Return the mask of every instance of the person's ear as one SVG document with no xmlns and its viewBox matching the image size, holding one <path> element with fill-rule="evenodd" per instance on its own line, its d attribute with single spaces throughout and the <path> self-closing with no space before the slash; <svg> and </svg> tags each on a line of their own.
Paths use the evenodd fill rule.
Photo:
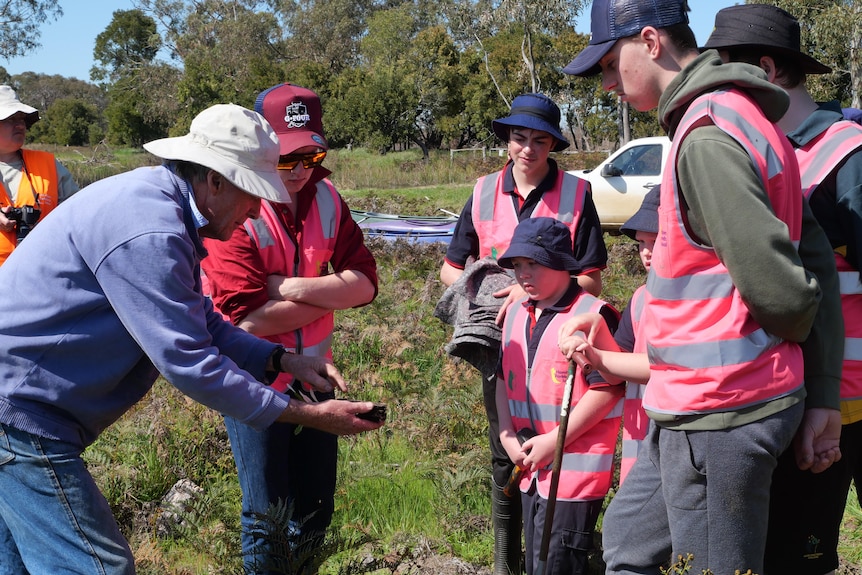
<svg viewBox="0 0 862 575">
<path fill-rule="evenodd" d="M 222 187 L 223 181 L 223 176 L 219 173 L 211 169 L 207 174 L 207 183 L 214 193 L 218 193 Z"/>
<path fill-rule="evenodd" d="M 657 59 L 661 54 L 660 32 L 655 28 L 651 26 L 648 26 L 641 30 L 640 37 L 646 48 L 648 53 L 653 59 Z"/>
<path fill-rule="evenodd" d="M 759 61 L 759 67 L 766 73 L 768 81 L 771 83 L 775 83 L 775 79 L 777 75 L 777 71 L 774 59 L 770 56 L 762 56 Z"/>
</svg>

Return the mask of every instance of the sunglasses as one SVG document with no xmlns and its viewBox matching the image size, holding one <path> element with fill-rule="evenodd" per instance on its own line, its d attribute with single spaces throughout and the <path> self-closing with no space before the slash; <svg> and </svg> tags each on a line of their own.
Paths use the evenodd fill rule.
<svg viewBox="0 0 862 575">
<path fill-rule="evenodd" d="M 278 170 L 294 170 L 301 161 L 304 169 L 311 169 L 321 165 L 326 156 L 326 151 L 307 154 L 293 154 L 283 155 L 279 157 L 278 166 Z"/>
</svg>

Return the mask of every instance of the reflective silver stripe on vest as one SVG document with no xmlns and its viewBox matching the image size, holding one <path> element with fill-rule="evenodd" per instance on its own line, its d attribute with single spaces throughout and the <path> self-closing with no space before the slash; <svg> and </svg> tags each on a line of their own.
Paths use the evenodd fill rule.
<svg viewBox="0 0 862 575">
<path fill-rule="evenodd" d="M 847 337 L 845 339 L 844 356 L 844 360 L 858 361 L 862 361 L 862 338 L 857 338 Z"/>
<path fill-rule="evenodd" d="M 751 157 L 759 156 L 765 158 L 768 174 L 761 174 L 762 181 L 767 181 L 783 171 L 783 165 L 774 149 L 770 145 L 768 139 L 763 136 L 758 128 L 752 124 L 735 110 L 724 105 L 712 99 L 700 103 L 705 107 L 709 101 L 711 104 L 710 109 L 714 111 L 718 117 L 728 121 L 743 132 L 745 140 L 741 140 L 732 133 L 724 131 L 746 149 Z M 750 150 L 749 146 L 753 146 L 754 151 Z M 691 109 L 686 115 L 692 114 Z M 714 93 L 719 94 L 721 90 Z M 754 166 L 757 167 L 757 161 Z"/>
<path fill-rule="evenodd" d="M 637 457 L 640 446 L 643 440 L 629 439 L 624 439 L 622 442 L 622 446 L 621 455 L 623 459 L 634 459 Z"/>
<path fill-rule="evenodd" d="M 275 240 L 262 218 L 252 220 L 250 219 L 245 222 L 244 226 L 251 237 L 256 240 L 259 249 L 275 246 Z"/>
<path fill-rule="evenodd" d="M 830 164 L 837 165 L 838 161 L 843 160 L 855 149 L 850 146 L 853 140 L 858 140 L 861 131 L 855 127 L 834 132 L 816 144 L 816 153 L 811 154 L 811 159 L 802 175 L 802 194 L 807 198 L 815 187 L 821 183 L 820 178 L 829 174 L 831 170 L 824 173 Z M 858 142 L 855 148 L 859 147 Z"/>
<path fill-rule="evenodd" d="M 574 221 L 574 207 L 578 186 L 579 180 L 573 176 L 564 172 L 563 174 L 560 193 L 559 206 L 557 209 L 557 219 L 564 223 L 568 224 Z"/>
<path fill-rule="evenodd" d="M 608 471 L 612 468 L 614 454 L 576 453 L 564 453 L 561 463 L 561 470 L 572 472 L 598 473 Z M 550 468 L 552 464 L 549 464 L 546 468 Z"/>
<path fill-rule="evenodd" d="M 553 422 L 558 420 L 561 410 L 561 406 L 554 404 L 540 404 L 509 399 L 508 402 L 512 417 L 526 419 L 533 421 Z M 603 419 L 612 419 L 622 417 L 623 411 L 623 402 L 619 400 Z"/>
<path fill-rule="evenodd" d="M 862 294 L 862 281 L 860 281 L 860 273 L 857 271 L 838 271 L 839 279 L 840 293 L 845 295 Z"/>
<path fill-rule="evenodd" d="M 482 182 L 480 193 L 480 203 L 479 216 L 481 221 L 492 221 L 494 217 L 496 194 L 496 189 L 497 181 L 502 172 L 496 172 L 496 173 L 485 176 Z"/>
<path fill-rule="evenodd" d="M 332 343 L 332 335 L 330 332 L 325 339 L 317 344 L 303 348 L 297 351 L 303 355 L 325 357 L 331 349 Z"/>
<path fill-rule="evenodd" d="M 685 344 L 677 344 L 671 347 L 665 347 L 659 348 L 647 343 L 647 350 L 650 362 L 659 366 L 677 366 L 688 369 L 698 369 L 736 365 L 754 361 L 767 350 L 781 343 L 782 339 L 769 334 L 762 329 L 758 329 L 747 336 L 730 340 L 723 340 Z"/>
<path fill-rule="evenodd" d="M 329 239 L 335 237 L 337 225 L 336 218 L 336 210 L 335 199 L 328 186 L 325 181 L 321 180 L 316 184 L 316 200 L 320 217 L 320 222 L 321 228 L 324 238 Z"/>
<path fill-rule="evenodd" d="M 666 301 L 689 300 L 724 299 L 730 297 L 734 286 L 729 275 L 725 273 L 715 274 L 702 274 L 682 276 L 675 278 L 664 278 L 655 273 L 649 273 L 647 280 L 647 289 L 654 298 Z"/>
</svg>

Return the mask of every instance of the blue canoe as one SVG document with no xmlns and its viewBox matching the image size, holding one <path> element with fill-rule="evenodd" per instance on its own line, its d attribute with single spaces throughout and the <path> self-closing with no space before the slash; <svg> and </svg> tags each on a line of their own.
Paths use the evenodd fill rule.
<svg viewBox="0 0 862 575">
<path fill-rule="evenodd" d="M 418 216 L 389 214 L 356 210 L 350 210 L 353 218 L 368 237 L 379 237 L 392 241 L 401 238 L 411 241 L 424 242 L 441 242 L 448 243 L 451 239 L 458 219 L 456 215 L 438 216 Z"/>
</svg>

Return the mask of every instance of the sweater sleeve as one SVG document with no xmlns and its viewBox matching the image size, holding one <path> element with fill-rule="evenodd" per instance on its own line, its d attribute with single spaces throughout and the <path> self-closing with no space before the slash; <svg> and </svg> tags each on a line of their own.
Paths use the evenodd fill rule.
<svg viewBox="0 0 862 575">
<path fill-rule="evenodd" d="M 774 213 L 767 194 L 748 155 L 739 144 L 717 127 L 705 126 L 692 131 L 681 145 L 677 167 L 680 188 L 691 232 L 705 245 L 712 247 L 729 272 L 734 284 L 755 320 L 768 332 L 784 339 L 800 342 L 806 339 L 814 322 L 821 297 L 821 287 L 815 274 L 805 268 L 796 247 L 790 239 L 787 227 Z"/>
<path fill-rule="evenodd" d="M 105 255 L 94 269 L 100 285 L 124 326 L 162 375 L 182 392 L 197 401 L 259 429 L 270 425 L 287 406 L 287 399 L 263 385 L 251 374 L 236 363 L 248 366 L 261 378 L 266 360 L 275 345 L 254 337 L 222 320 L 200 293 L 195 271 L 196 257 L 188 240 L 171 232 L 152 232 L 138 235 L 120 244 Z"/>
</svg>

